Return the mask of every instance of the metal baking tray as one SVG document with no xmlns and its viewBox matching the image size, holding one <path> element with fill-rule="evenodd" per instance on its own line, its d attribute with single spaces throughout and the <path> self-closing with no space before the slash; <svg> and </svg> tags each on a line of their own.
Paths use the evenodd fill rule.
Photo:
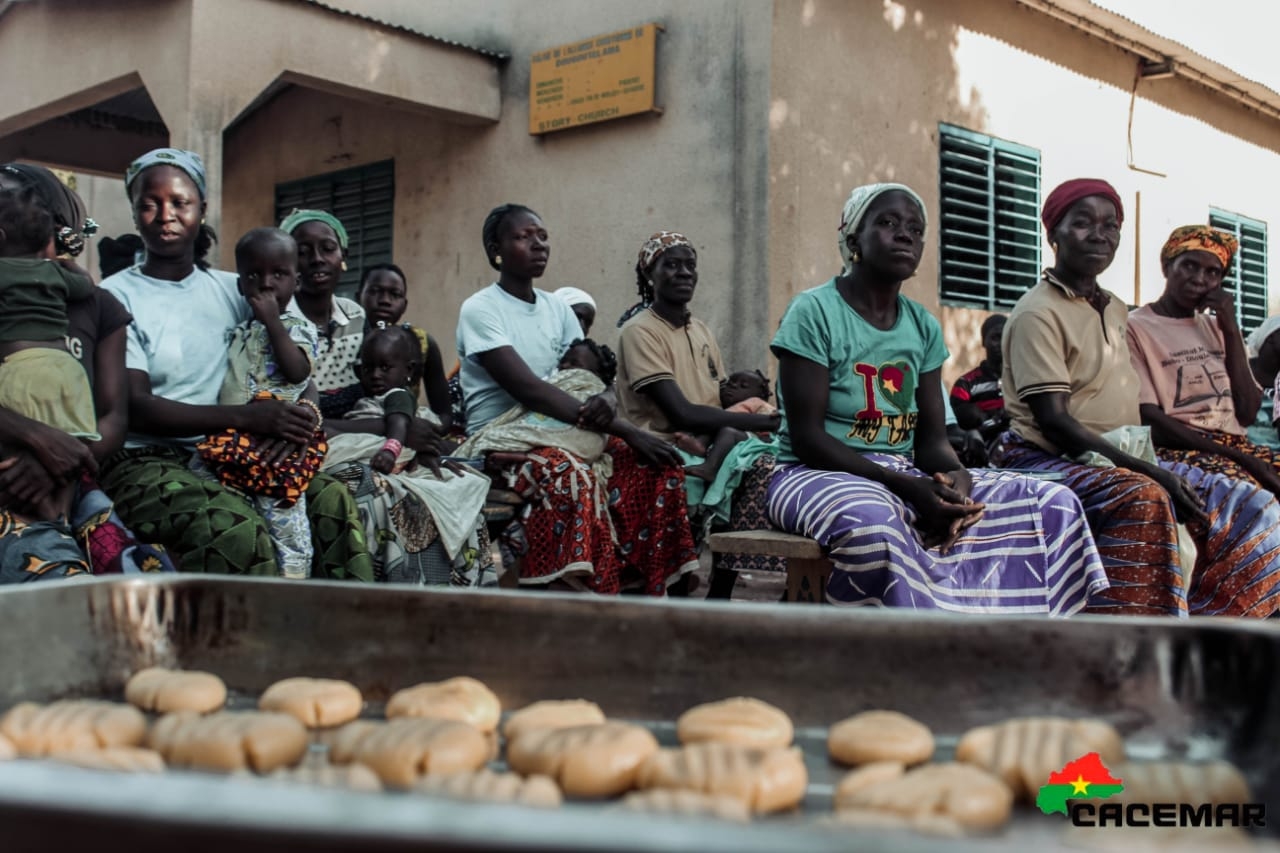
<svg viewBox="0 0 1280 853">
<path fill-rule="evenodd" d="M 1067 821 L 1019 806 L 1011 826 L 994 835 L 957 840 L 823 827 L 813 816 L 830 811 L 831 786 L 842 773 L 825 759 L 825 727 L 858 710 L 892 707 L 933 728 L 944 760 L 966 728 L 1029 713 L 1101 717 L 1118 725 L 1132 758 L 1228 758 L 1244 771 L 1261 802 L 1280 803 L 1280 625 L 1236 620 L 1079 617 L 1068 620 L 932 615 L 805 606 L 642 600 L 532 593 L 429 590 L 331 583 L 174 576 L 139 580 L 100 579 L 0 590 L 0 711 L 20 701 L 81 697 L 120 698 L 128 674 L 150 664 L 215 671 L 240 696 L 254 696 L 279 677 L 302 675 L 346 678 L 359 686 L 374 709 L 399 687 L 464 674 L 486 681 L 509 709 L 543 698 L 591 698 L 612 717 L 650 723 L 664 742 L 673 742 L 673 719 L 693 704 L 735 695 L 756 696 L 791 714 L 812 775 L 802 814 L 761 819 L 749 825 L 629 814 L 600 804 L 570 804 L 558 812 L 444 801 L 408 794 L 363 794 L 193 773 L 149 777 L 109 774 L 33 761 L 0 762 L 0 850 L 54 850 L 109 840 L 113 849 L 202 851 L 249 850 L 617 850 L 621 851 L 932 850 L 1049 850 L 1062 845 Z"/>
</svg>

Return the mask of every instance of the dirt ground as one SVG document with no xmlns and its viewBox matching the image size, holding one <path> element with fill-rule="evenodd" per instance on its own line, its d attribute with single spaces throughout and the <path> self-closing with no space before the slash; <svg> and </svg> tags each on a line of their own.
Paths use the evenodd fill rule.
<svg viewBox="0 0 1280 853">
<path fill-rule="evenodd" d="M 778 603 L 786 587 L 786 577 L 783 573 L 761 572 L 740 573 L 733 590 L 732 601 L 753 601 Z M 709 551 L 704 551 L 700 558 L 700 567 L 697 572 L 700 584 L 692 597 L 697 599 L 704 598 L 709 587 L 711 556 Z"/>
</svg>

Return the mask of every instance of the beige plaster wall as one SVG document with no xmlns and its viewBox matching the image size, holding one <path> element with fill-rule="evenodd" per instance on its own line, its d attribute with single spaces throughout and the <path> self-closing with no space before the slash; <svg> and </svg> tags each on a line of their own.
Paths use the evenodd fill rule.
<svg viewBox="0 0 1280 853">
<path fill-rule="evenodd" d="M 633 267 L 639 246 L 651 232 L 665 228 L 685 231 L 699 248 L 702 274 L 695 310 L 715 328 L 731 364 L 763 367 L 767 322 L 766 125 L 771 14 L 768 0 L 666 0 L 643 4 L 606 0 L 573 6 L 573 15 L 553 12 L 548 5 L 478 0 L 466 3 L 348 3 L 352 8 L 466 42 L 504 43 L 514 55 L 501 72 L 502 116 L 496 127 L 465 127 L 307 91 L 292 90 L 254 112 L 226 136 L 224 224 L 228 239 L 269 216 L 274 183 L 394 157 L 396 172 L 394 255 L 411 278 L 409 318 L 438 335 L 451 356 L 458 308 L 465 297 L 494 279 L 481 250 L 480 227 L 490 207 L 509 201 L 527 204 L 542 214 L 552 235 L 552 262 L 541 285 L 549 289 L 570 284 L 592 291 L 601 305 L 596 335 L 609 344 L 616 343 L 615 319 L 636 297 Z M 528 66 L 533 51 L 651 21 L 667 26 L 659 42 L 657 97 L 664 115 L 631 117 L 540 137 L 528 135 Z"/>
<path fill-rule="evenodd" d="M 1117 186 L 1130 209 L 1120 255 L 1103 282 L 1128 301 L 1154 299 L 1164 286 L 1158 268 L 1158 250 L 1172 226 L 1206 221 L 1211 204 L 1280 226 L 1280 204 L 1266 180 L 1280 168 L 1280 126 L 1180 81 L 1143 82 L 1133 122 L 1136 165 L 1166 173 L 1166 178 L 1134 172 L 1127 166 L 1126 129 L 1134 64 L 1126 54 L 1008 0 L 961 3 L 944 0 L 780 0 L 775 4 L 770 129 L 770 321 L 776 322 L 793 293 L 823 281 L 840 267 L 834 229 L 850 188 L 876 180 L 911 184 L 925 199 L 931 220 L 936 220 L 938 197 L 937 124 L 947 122 L 1041 149 L 1044 194 L 1066 178 L 1103 176 Z M 939 307 L 936 226 L 918 272 L 905 291 L 940 315 L 953 357 L 942 371 L 947 382 L 982 358 L 977 328 L 986 312 Z M 1280 306 L 1280 256 L 1271 256 L 1272 308 Z"/>
</svg>

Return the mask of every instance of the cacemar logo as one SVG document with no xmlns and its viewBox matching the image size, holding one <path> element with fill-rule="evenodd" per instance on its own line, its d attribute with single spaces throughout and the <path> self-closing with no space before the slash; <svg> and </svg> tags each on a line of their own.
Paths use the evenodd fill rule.
<svg viewBox="0 0 1280 853">
<path fill-rule="evenodd" d="M 1095 751 L 1069 762 L 1059 771 L 1052 773 L 1037 794 L 1036 805 L 1046 815 L 1056 813 L 1070 816 L 1073 825 L 1083 827 L 1265 827 L 1265 805 L 1261 803 L 1202 803 L 1198 804 L 1167 802 L 1090 802 L 1094 800 L 1105 800 L 1125 791 L 1122 779 L 1114 777 Z"/>
</svg>

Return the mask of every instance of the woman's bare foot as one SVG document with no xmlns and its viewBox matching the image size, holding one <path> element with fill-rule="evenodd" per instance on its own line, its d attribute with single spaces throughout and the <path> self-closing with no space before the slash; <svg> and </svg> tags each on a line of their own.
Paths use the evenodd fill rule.
<svg viewBox="0 0 1280 853">
<path fill-rule="evenodd" d="M 705 456 L 708 448 L 705 443 L 701 441 L 696 437 L 685 432 L 676 432 L 673 437 L 672 444 L 679 449 L 692 455 L 699 456 Z"/>
</svg>

